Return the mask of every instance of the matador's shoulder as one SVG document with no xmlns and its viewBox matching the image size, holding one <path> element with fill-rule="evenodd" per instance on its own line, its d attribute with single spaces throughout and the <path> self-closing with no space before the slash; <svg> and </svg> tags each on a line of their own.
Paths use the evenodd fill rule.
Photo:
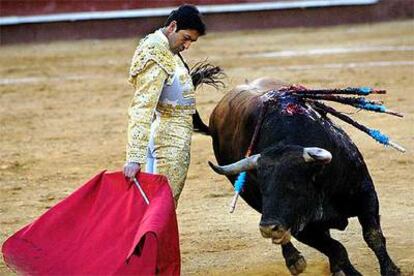
<svg viewBox="0 0 414 276">
<path fill-rule="evenodd" d="M 133 58 L 131 63 L 130 72 L 130 77 L 134 77 L 140 73 L 145 67 L 150 60 L 156 63 L 170 76 L 174 75 L 176 63 L 175 62 L 174 56 L 169 49 L 168 41 L 165 41 L 166 38 L 160 37 L 163 35 L 156 32 L 149 35 L 141 40 L 136 50 Z"/>
</svg>

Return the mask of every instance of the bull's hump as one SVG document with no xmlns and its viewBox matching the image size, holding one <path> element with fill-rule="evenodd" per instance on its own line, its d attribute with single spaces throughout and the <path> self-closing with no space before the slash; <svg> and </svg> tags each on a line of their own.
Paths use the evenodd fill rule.
<svg viewBox="0 0 414 276">
<path fill-rule="evenodd" d="M 282 87 L 288 85 L 288 84 L 279 80 L 273 78 L 269 78 L 265 77 L 266 78 L 260 78 L 244 84 L 236 86 L 233 90 L 234 93 L 239 94 L 237 93 L 247 92 L 256 96 L 260 96 L 272 90 L 278 90 Z"/>
<path fill-rule="evenodd" d="M 289 85 L 289 84 L 274 78 L 264 77 L 262 78 L 256 79 L 252 81 L 252 82 L 248 84 L 251 88 L 256 90 L 259 91 L 266 92 L 270 90 L 279 90 L 281 87 Z"/>
</svg>

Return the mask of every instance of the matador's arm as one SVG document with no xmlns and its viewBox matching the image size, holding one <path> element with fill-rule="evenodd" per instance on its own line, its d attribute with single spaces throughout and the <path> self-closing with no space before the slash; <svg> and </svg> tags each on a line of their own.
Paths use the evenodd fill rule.
<svg viewBox="0 0 414 276">
<path fill-rule="evenodd" d="M 136 162 L 142 164 L 146 163 L 147 151 L 150 135 L 150 127 L 159 98 L 168 75 L 166 71 L 154 61 L 149 61 L 142 70 L 130 80 L 131 84 L 135 87 L 136 90 L 128 111 L 128 138 L 126 150 L 126 162 Z"/>
</svg>

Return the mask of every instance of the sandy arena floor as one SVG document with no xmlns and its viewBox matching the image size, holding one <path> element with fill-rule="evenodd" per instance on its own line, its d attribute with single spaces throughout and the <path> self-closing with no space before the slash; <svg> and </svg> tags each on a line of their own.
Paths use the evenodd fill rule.
<svg viewBox="0 0 414 276">
<path fill-rule="evenodd" d="M 138 39 L 118 40 L 95 40 L 1 47 L 0 55 L 0 243 L 20 228 L 30 222 L 101 170 L 120 170 L 123 164 L 126 135 L 126 111 L 133 92 L 126 80 L 130 60 Z M 214 33 L 202 38 L 185 54 L 190 65 L 205 58 L 226 70 L 228 88 L 257 77 L 270 76 L 311 87 L 331 88 L 353 86 L 372 86 L 387 89 L 388 93 L 384 98 L 388 108 L 406 113 L 405 119 L 364 112 L 355 113 L 353 117 L 369 126 L 383 131 L 409 150 L 405 154 L 383 147 L 364 134 L 343 124 L 364 155 L 376 185 L 381 205 L 382 224 L 390 254 L 405 275 L 414 275 L 414 178 L 413 174 L 414 122 L 414 21 L 321 28 L 305 28 Z M 234 214 L 228 214 L 228 205 L 232 196 L 232 188 L 225 178 L 214 174 L 207 165 L 207 160 L 214 160 L 210 138 L 197 134 L 193 138 L 192 161 L 186 185 L 178 209 L 183 275 L 289 275 L 279 248 L 261 237 L 258 229 L 259 215 L 240 200 Z M 363 240 L 360 227 L 354 218 L 345 232 L 332 232 L 348 249 L 351 260 L 364 275 L 379 275 L 379 269 L 376 259 Z M 329 275 L 327 259 L 317 251 L 294 241 L 307 260 L 308 266 L 304 275 Z M 199 109 L 205 121 L 224 92 L 202 87 L 197 93 Z M 12 274 L 1 260 L 0 275 Z"/>
</svg>

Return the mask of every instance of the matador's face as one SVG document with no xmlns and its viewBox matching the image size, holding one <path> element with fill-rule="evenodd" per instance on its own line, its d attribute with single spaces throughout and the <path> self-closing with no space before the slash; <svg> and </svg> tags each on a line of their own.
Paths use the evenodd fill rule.
<svg viewBox="0 0 414 276">
<path fill-rule="evenodd" d="M 197 41 L 198 37 L 200 36 L 197 30 L 192 29 L 188 29 L 176 31 L 176 25 L 174 20 L 168 27 L 167 25 L 167 33 L 166 35 L 168 39 L 170 48 L 173 53 L 176 54 L 185 50 L 189 49 L 189 48 L 193 42 Z"/>
</svg>

